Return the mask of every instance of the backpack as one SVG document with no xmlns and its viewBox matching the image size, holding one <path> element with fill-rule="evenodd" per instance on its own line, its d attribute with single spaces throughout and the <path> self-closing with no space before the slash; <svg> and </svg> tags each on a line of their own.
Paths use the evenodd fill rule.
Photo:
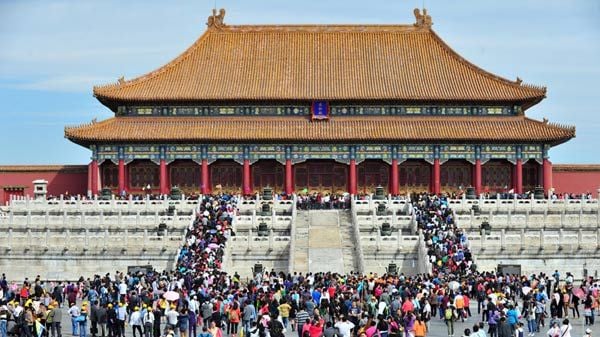
<svg viewBox="0 0 600 337">
<path fill-rule="evenodd" d="M 453 317 L 453 312 L 451 308 L 447 308 L 444 315 L 446 320 L 451 320 Z"/>
</svg>

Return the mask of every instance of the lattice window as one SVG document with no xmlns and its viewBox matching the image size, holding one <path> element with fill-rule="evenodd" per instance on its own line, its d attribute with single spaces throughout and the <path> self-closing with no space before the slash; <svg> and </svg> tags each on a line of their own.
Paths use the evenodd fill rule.
<svg viewBox="0 0 600 337">
<path fill-rule="evenodd" d="M 530 191 L 534 189 L 539 183 L 539 175 L 540 165 L 536 162 L 527 162 L 522 165 L 523 172 L 522 179 L 523 187 L 523 191 Z"/>
<path fill-rule="evenodd" d="M 160 169 L 158 165 L 151 163 L 144 162 L 142 163 L 133 163 L 128 165 L 129 169 L 129 174 L 130 186 L 133 188 L 138 188 L 140 189 L 149 185 L 154 189 L 158 188 L 160 183 L 159 177 L 160 173 Z"/>
<path fill-rule="evenodd" d="M 216 162 L 211 165 L 211 182 L 213 186 L 213 189 L 215 189 L 217 185 L 221 185 L 222 189 L 229 191 L 236 190 L 240 189 L 242 185 L 242 166 L 234 162 Z"/>
<path fill-rule="evenodd" d="M 401 164 L 399 168 L 400 182 L 400 186 L 417 187 L 428 187 L 430 183 L 431 175 L 431 166 L 424 162 L 406 162 Z"/>
<path fill-rule="evenodd" d="M 441 166 L 440 178 L 442 186 L 452 187 L 457 189 L 460 187 L 464 188 L 471 185 L 472 175 L 472 165 L 467 162 L 449 161 Z"/>
<path fill-rule="evenodd" d="M 118 186 L 118 166 L 115 165 L 111 163 L 104 163 L 102 166 L 102 180 L 101 182 L 103 186 L 101 187 L 117 188 Z"/>
<path fill-rule="evenodd" d="M 199 189 L 200 183 L 200 169 L 198 164 L 192 163 L 174 163 L 169 165 L 170 175 L 170 184 L 173 186 L 177 186 L 183 189 L 190 190 Z"/>
<path fill-rule="evenodd" d="M 261 189 L 267 186 L 274 188 L 276 192 L 283 190 L 284 180 L 284 166 L 276 161 L 272 160 L 262 160 L 252 165 L 252 175 L 253 185 L 256 190 Z"/>
<path fill-rule="evenodd" d="M 512 172 L 513 168 L 511 163 L 506 162 L 488 162 L 482 166 L 482 183 L 485 189 L 492 191 L 503 191 L 512 188 Z"/>
<path fill-rule="evenodd" d="M 358 184 L 360 190 L 374 191 L 375 187 L 380 186 L 387 190 L 389 179 L 389 166 L 383 162 L 377 161 L 365 161 L 358 166 Z"/>
</svg>

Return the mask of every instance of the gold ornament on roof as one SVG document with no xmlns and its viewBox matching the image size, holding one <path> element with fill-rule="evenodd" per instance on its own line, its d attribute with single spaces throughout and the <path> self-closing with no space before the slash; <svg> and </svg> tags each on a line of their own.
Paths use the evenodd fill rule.
<svg viewBox="0 0 600 337">
<path fill-rule="evenodd" d="M 208 28 L 220 28 L 226 25 L 224 23 L 224 18 L 226 11 L 222 7 L 217 15 L 217 10 L 215 9 L 212 10 L 212 15 L 208 17 L 207 24 Z"/>
<path fill-rule="evenodd" d="M 416 19 L 416 23 L 414 25 L 417 27 L 425 27 L 429 28 L 433 25 L 431 17 L 427 12 L 427 9 L 423 9 L 422 14 L 418 7 L 414 9 L 414 14 Z"/>
</svg>

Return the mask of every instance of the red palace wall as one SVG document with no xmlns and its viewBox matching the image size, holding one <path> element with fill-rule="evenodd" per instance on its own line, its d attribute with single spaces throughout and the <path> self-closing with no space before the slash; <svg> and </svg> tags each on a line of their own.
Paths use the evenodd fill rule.
<svg viewBox="0 0 600 337">
<path fill-rule="evenodd" d="M 87 165 L 32 165 L 30 166 L 0 166 L 0 203 L 4 206 L 9 198 L 11 193 L 16 195 L 21 194 L 14 189 L 24 187 L 22 194 L 33 196 L 33 181 L 40 179 L 48 181 L 48 194 L 58 196 L 67 192 L 71 195 L 86 195 L 88 179 L 87 170 Z"/>
<path fill-rule="evenodd" d="M 592 193 L 593 198 L 597 198 L 597 191 L 600 186 L 600 165 L 581 165 L 555 164 L 553 167 L 553 186 L 556 194 L 567 193 L 573 193 L 577 194 L 586 193 Z"/>
</svg>

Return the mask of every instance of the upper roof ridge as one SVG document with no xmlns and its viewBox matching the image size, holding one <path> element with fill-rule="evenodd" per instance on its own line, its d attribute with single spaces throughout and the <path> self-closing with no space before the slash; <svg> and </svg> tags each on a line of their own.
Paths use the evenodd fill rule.
<svg viewBox="0 0 600 337">
<path fill-rule="evenodd" d="M 344 24 L 320 25 L 228 25 L 224 23 L 225 10 L 213 11 L 207 22 L 208 28 L 189 48 L 168 63 L 148 73 L 128 80 L 122 79 L 114 83 L 94 87 L 94 95 L 114 111 L 125 102 L 190 102 L 212 100 L 250 101 L 263 100 L 375 100 L 504 102 L 523 105 L 523 110 L 545 98 L 545 88 L 509 80 L 486 71 L 471 63 L 454 51 L 431 29 L 432 21 L 426 10 L 421 11 L 417 9 L 415 13 L 416 23 L 407 25 L 348 25 Z"/>
</svg>

